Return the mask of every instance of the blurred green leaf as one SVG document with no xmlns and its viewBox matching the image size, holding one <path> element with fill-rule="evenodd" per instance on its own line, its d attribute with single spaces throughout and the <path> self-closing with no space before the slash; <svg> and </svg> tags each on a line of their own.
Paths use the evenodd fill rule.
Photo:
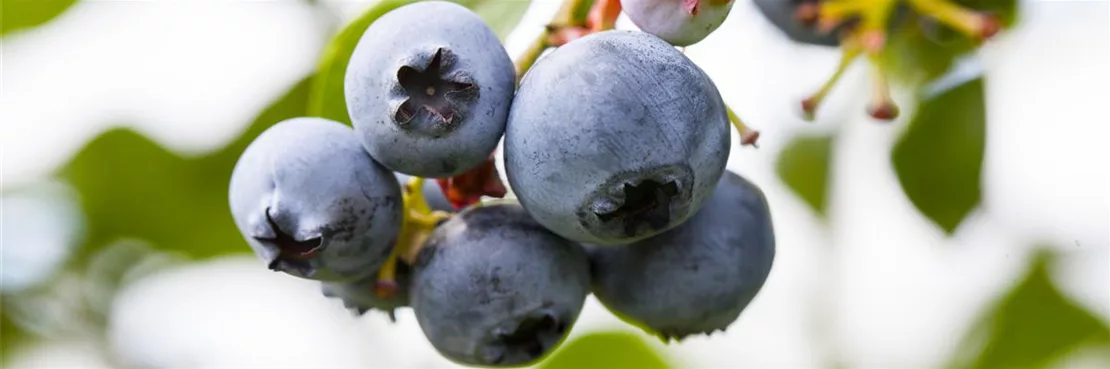
<svg viewBox="0 0 1110 369">
<path fill-rule="evenodd" d="M 970 362 L 958 359 L 956 367 L 963 368 L 989 369 L 1042 368 L 1052 365 L 1055 361 L 1081 347 L 1095 345 L 1103 350 L 1110 350 L 1110 329 L 1096 317 L 1061 293 L 1051 280 L 1050 265 L 1054 256 L 1047 251 L 1041 251 L 1033 259 L 1025 276 L 998 302 L 988 310 L 986 315 L 977 323 L 961 346 L 965 352 L 959 353 L 958 357 L 971 358 Z"/>
<path fill-rule="evenodd" d="M 889 74 L 899 82 L 913 85 L 932 80 L 944 74 L 951 66 L 956 58 L 963 54 L 973 50 L 973 45 L 967 39 L 959 37 L 943 37 L 947 42 L 939 42 L 930 38 L 926 31 L 929 23 L 915 15 L 907 17 L 908 21 L 894 27 L 884 50 L 882 62 Z"/>
<path fill-rule="evenodd" d="M 590 10 L 593 6 L 595 0 L 581 0 L 571 5 L 578 5 L 571 9 L 571 14 L 572 24 L 584 25 L 589 15 Z"/>
<path fill-rule="evenodd" d="M 344 83 L 346 68 L 358 42 L 367 28 L 381 16 L 399 7 L 424 0 L 382 0 L 342 29 L 327 45 L 319 62 L 317 73 L 318 77 L 312 87 L 308 107 L 308 115 L 322 117 L 351 125 L 345 102 Z M 530 4 L 530 0 L 449 0 L 474 10 L 503 40 L 518 24 Z"/>
<path fill-rule="evenodd" d="M 956 3 L 977 11 L 981 11 L 990 12 L 1000 17 L 1002 21 L 1003 26 L 1007 28 L 1013 26 L 1016 22 L 1018 14 L 1018 0 L 957 0 Z"/>
<path fill-rule="evenodd" d="M 788 187 L 822 217 L 826 214 L 826 200 L 829 184 L 830 166 L 834 137 L 830 135 L 808 135 L 802 134 L 793 138 L 780 153 L 776 163 L 776 172 Z"/>
<path fill-rule="evenodd" d="M 77 2 L 77 0 L 0 0 L 0 36 L 7 35 L 12 32 L 33 28 L 48 22 L 64 12 Z"/>
<path fill-rule="evenodd" d="M 980 200 L 981 170 L 985 147 L 986 121 L 983 82 L 980 77 L 922 102 L 919 109 L 903 135 L 892 150 L 892 162 L 903 190 L 915 207 L 950 235 Z"/>
<path fill-rule="evenodd" d="M 3 303 L 0 303 L 0 358 L 7 358 L 8 349 L 16 346 L 16 341 L 20 339 L 22 332 L 11 319 L 8 315 L 8 308 L 4 307 Z M 4 297 L 6 300 L 8 297 Z"/>
<path fill-rule="evenodd" d="M 365 31 L 377 18 L 392 10 L 418 0 L 382 0 L 375 5 L 341 30 L 338 34 L 334 36 L 325 49 L 318 66 L 316 78 L 311 89 L 308 102 L 308 115 L 322 117 L 347 124 L 351 124 L 346 107 L 343 86 L 345 75 L 346 67 L 358 42 Z"/>
<path fill-rule="evenodd" d="M 481 17 L 499 37 L 503 41 L 517 26 L 525 13 L 531 4 L 531 0 L 464 0 L 459 2 L 467 5 Z"/>
<path fill-rule="evenodd" d="M 539 369 L 665 369 L 671 367 L 665 359 L 644 341 L 640 336 L 625 332 L 598 332 L 584 335 L 566 343 L 557 351 L 539 365 Z"/>
<path fill-rule="evenodd" d="M 88 234 L 86 241 L 71 262 L 81 263 L 118 238 L 131 237 L 148 241 L 157 248 L 179 251 L 191 257 L 200 258 L 249 251 L 234 225 L 227 202 L 227 187 L 232 169 L 239 155 L 254 137 L 271 125 L 285 119 L 304 115 L 310 78 L 306 79 L 260 114 L 243 135 L 224 149 L 208 155 L 183 159 L 130 129 L 114 129 L 102 134 L 90 142 L 58 174 L 68 180 L 80 194 L 82 207 L 86 211 Z"/>
<path fill-rule="evenodd" d="M 892 77 L 906 84 L 917 84 L 933 80 L 948 71 L 955 59 L 975 50 L 977 46 L 967 37 L 935 19 L 921 16 L 907 6 L 908 11 L 902 22 L 893 25 L 888 42 L 883 53 L 883 63 Z M 1005 28 L 1011 27 L 1015 22 L 1017 14 L 1016 0 L 961 0 L 956 2 L 973 10 L 993 12 L 1001 18 Z"/>
</svg>

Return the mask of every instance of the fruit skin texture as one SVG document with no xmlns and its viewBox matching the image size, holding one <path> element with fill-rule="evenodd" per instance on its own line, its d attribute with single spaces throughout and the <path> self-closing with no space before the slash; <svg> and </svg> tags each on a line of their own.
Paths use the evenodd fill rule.
<svg viewBox="0 0 1110 369">
<path fill-rule="evenodd" d="M 366 153 L 350 128 L 340 123 L 320 118 L 300 117 L 279 122 L 260 134 L 241 154 L 230 178 L 229 205 L 236 225 L 255 254 L 273 270 L 308 279 L 331 281 L 350 281 L 374 273 L 387 257 L 400 231 L 402 199 L 399 186 L 389 171 L 376 162 Z"/>
<path fill-rule="evenodd" d="M 410 300 L 419 324 L 429 341 L 445 357 L 457 363 L 468 365 L 510 367 L 537 363 L 563 341 L 579 315 L 589 290 L 589 261 L 581 246 L 551 233 L 530 218 L 523 208 L 515 204 L 489 204 L 468 208 L 438 227 L 425 244 L 414 264 Z"/>
<path fill-rule="evenodd" d="M 658 236 L 629 245 L 614 247 L 586 246 L 591 258 L 592 292 L 614 314 L 667 339 L 724 330 L 735 321 L 761 289 L 771 270 L 775 252 L 775 237 L 768 204 L 761 190 L 754 184 L 734 173 L 727 172 L 705 206 L 686 223 Z"/>
<path fill-rule="evenodd" d="M 376 20 L 364 33 L 354 51 L 345 75 L 345 95 L 349 113 L 356 131 L 371 155 L 390 170 L 427 178 L 440 178 L 458 175 L 482 163 L 496 147 L 504 130 L 515 87 L 515 70 L 511 60 L 495 33 L 474 12 L 457 4 L 440 1 L 425 1 L 399 7 Z"/>
<path fill-rule="evenodd" d="M 730 152 L 730 128 L 724 102 L 712 80 L 686 56 L 656 36 L 637 31 L 605 31 L 574 40 L 541 59 L 524 77 L 511 110 L 504 145 L 505 170 L 509 184 L 522 205 L 540 223 L 557 234 L 575 241 L 606 245 L 625 244 L 660 233 L 679 224 L 696 212 L 720 178 Z"/>
<path fill-rule="evenodd" d="M 623 11 L 628 17 L 640 30 L 657 36 L 675 46 L 687 46 L 700 42 L 719 27 L 727 18 L 735 1 L 731 0 L 621 0 Z"/>
</svg>

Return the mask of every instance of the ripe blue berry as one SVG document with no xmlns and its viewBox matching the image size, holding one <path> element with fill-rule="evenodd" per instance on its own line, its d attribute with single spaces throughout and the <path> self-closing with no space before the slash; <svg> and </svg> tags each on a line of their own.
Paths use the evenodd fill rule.
<svg viewBox="0 0 1110 369">
<path fill-rule="evenodd" d="M 723 100 L 711 79 L 687 57 L 658 37 L 639 31 L 605 31 L 574 40 L 548 54 L 525 75 L 511 109 L 504 144 L 505 169 L 508 181 L 520 202 L 537 221 L 554 232 L 573 241 L 610 245 L 628 243 L 655 235 L 687 220 L 701 205 L 722 174 L 730 151 L 730 128 Z"/>
<path fill-rule="evenodd" d="M 762 192 L 756 185 L 733 173 L 726 172 L 707 204 L 686 223 L 654 237 L 624 246 L 587 246 L 592 265 L 592 291 L 603 304 L 616 314 L 666 339 L 681 339 L 691 335 L 724 330 L 735 321 L 761 289 L 771 269 L 775 252 L 775 238 L 768 205 Z"/>
<path fill-rule="evenodd" d="M 231 176 L 229 188 L 229 204 L 236 225 L 256 255 L 267 263 L 270 269 L 309 279 L 336 281 L 354 280 L 373 273 L 386 259 L 399 233 L 402 217 L 400 188 L 390 172 L 376 162 L 366 153 L 350 128 L 337 122 L 319 118 L 301 117 L 279 122 L 262 133 L 241 154 Z"/>
<path fill-rule="evenodd" d="M 440 353 L 452 361 L 468 365 L 497 366 L 520 366 L 535 363 L 555 348 L 565 337 L 578 317 L 589 289 L 588 259 L 581 246 L 552 233 L 535 222 L 518 204 L 488 204 L 483 206 L 468 208 L 438 227 L 428 239 L 414 263 L 410 299 L 417 319 L 427 338 Z"/>
<path fill-rule="evenodd" d="M 458 175 L 482 163 L 496 147 L 503 133 L 515 86 L 515 68 L 495 33 L 474 12 L 457 4 L 441 1 L 425 1 L 402 6 L 378 18 L 363 34 L 352 55 L 345 75 L 345 97 L 354 128 L 371 155 L 390 170 L 427 178 L 440 178 Z"/>
</svg>

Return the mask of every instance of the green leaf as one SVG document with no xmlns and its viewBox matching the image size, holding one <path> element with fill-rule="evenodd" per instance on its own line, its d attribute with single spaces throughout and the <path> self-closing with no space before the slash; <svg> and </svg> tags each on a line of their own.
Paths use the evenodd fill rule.
<svg viewBox="0 0 1110 369">
<path fill-rule="evenodd" d="M 0 0 L 0 36 L 4 36 L 10 33 L 39 26 L 48 22 L 64 12 L 77 2 L 77 0 Z"/>
<path fill-rule="evenodd" d="M 977 47 L 969 38 L 935 19 L 922 16 L 905 4 L 907 11 L 891 29 L 887 44 L 883 52 L 882 62 L 890 75 L 901 82 L 913 85 L 933 80 L 947 72 L 955 59 L 974 51 Z M 959 4 L 973 10 L 993 12 L 1001 18 L 1004 28 L 1009 28 L 1016 22 L 1017 10 L 1016 0 L 959 0 Z"/>
<path fill-rule="evenodd" d="M 481 17 L 494 32 L 503 40 L 516 28 L 523 16 L 531 4 L 531 0 L 469 0 L 461 2 L 467 5 Z"/>
<path fill-rule="evenodd" d="M 961 37 L 944 37 L 945 42 L 939 42 L 929 38 L 923 25 L 917 15 L 906 17 L 911 20 L 895 26 L 891 32 L 888 43 L 884 49 L 882 62 L 888 73 L 899 82 L 914 85 L 933 80 L 948 71 L 955 59 L 961 55 L 973 50 L 973 46 L 969 40 Z"/>
<path fill-rule="evenodd" d="M 598 332 L 582 336 L 565 344 L 539 365 L 539 369 L 580 369 L 584 368 L 613 369 L 633 368 L 638 369 L 670 369 L 668 362 L 639 336 L 631 333 L 623 332 Z"/>
<path fill-rule="evenodd" d="M 18 345 L 23 344 L 28 337 L 25 331 L 16 326 L 6 312 L 7 309 L 0 309 L 0 367 L 7 367 L 8 361 L 11 357 L 12 350 L 18 347 Z M 5 296 L 5 299 L 10 298 Z"/>
<path fill-rule="evenodd" d="M 392 10 L 415 1 L 411 0 L 382 0 L 345 27 L 336 35 L 332 39 L 324 49 L 309 96 L 308 105 L 308 115 L 326 118 L 347 124 L 351 124 L 346 107 L 343 86 L 345 75 L 346 67 L 358 42 L 365 31 L 377 18 Z"/>
<path fill-rule="evenodd" d="M 834 137 L 830 135 L 798 135 L 789 142 L 779 155 L 776 164 L 776 171 L 778 175 L 790 189 L 804 201 L 817 213 L 823 217 L 826 213 L 826 200 L 829 184 L 830 166 Z"/>
<path fill-rule="evenodd" d="M 950 235 L 967 215 L 979 204 L 981 188 L 981 170 L 985 147 L 986 121 L 983 82 L 980 77 L 923 102 L 906 131 L 892 150 L 892 162 L 904 192 L 918 210 Z"/>
<path fill-rule="evenodd" d="M 1104 351 L 1110 350 L 1110 329 L 1095 316 L 1063 295 L 1053 283 L 1050 276 L 1050 263 L 1054 256 L 1046 251 L 1040 251 L 1033 259 L 1025 276 L 1005 296 L 1000 299 L 974 327 L 965 339 L 958 357 L 971 358 L 970 360 L 956 359 L 956 367 L 982 369 L 1043 368 L 1052 365 L 1055 361 L 1081 347 L 1092 345 Z"/>
<path fill-rule="evenodd" d="M 1011 27 L 1016 23 L 1018 14 L 1018 0 L 957 0 L 956 3 L 977 11 L 982 11 L 994 13 L 1001 19 L 1003 26 L 1007 28 Z"/>
<path fill-rule="evenodd" d="M 200 157 L 184 158 L 172 153 L 138 133 L 128 129 L 114 129 L 102 134 L 90 142 L 58 174 L 69 181 L 79 193 L 88 223 L 86 242 L 70 263 L 81 263 L 112 242 L 125 237 L 146 240 L 159 249 L 179 251 L 191 257 L 200 258 L 249 251 L 234 225 L 227 202 L 227 187 L 234 164 L 250 141 L 269 126 L 282 120 L 304 115 L 309 80 L 304 80 L 263 112 L 240 138 L 220 151 Z"/>
<path fill-rule="evenodd" d="M 380 17 L 388 12 L 405 5 L 424 0 L 382 0 L 345 27 L 329 42 L 318 65 L 317 78 L 312 87 L 308 105 L 308 114 L 330 119 L 347 124 L 351 124 L 345 102 L 344 83 L 346 68 L 358 42 L 367 28 Z M 451 0 L 475 11 L 503 40 L 517 25 L 530 4 L 530 0 Z"/>
</svg>

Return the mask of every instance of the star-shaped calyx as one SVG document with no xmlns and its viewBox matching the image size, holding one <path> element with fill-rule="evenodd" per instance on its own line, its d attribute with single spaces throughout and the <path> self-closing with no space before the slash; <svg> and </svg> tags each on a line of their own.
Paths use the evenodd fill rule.
<svg viewBox="0 0 1110 369">
<path fill-rule="evenodd" d="M 322 238 L 316 237 L 302 241 L 297 240 L 289 234 L 283 231 L 270 214 L 270 209 L 266 208 L 265 217 L 268 225 L 274 233 L 274 237 L 254 237 L 259 241 L 277 249 L 279 253 L 268 265 L 269 269 L 276 271 L 284 271 L 295 270 L 302 274 L 311 274 L 311 267 L 308 263 L 308 260 L 315 258 L 322 249 Z"/>
<path fill-rule="evenodd" d="M 623 185 L 624 199 L 623 204 L 614 211 L 597 215 L 599 220 L 606 222 L 619 219 L 623 224 L 623 230 L 626 236 L 635 236 L 643 223 L 654 229 L 659 229 L 667 225 L 671 219 L 670 205 L 672 198 L 678 195 L 678 185 L 674 182 L 661 183 L 651 180 L 646 180 L 638 184 L 627 184 Z"/>
<path fill-rule="evenodd" d="M 437 48 L 426 65 L 419 69 L 412 65 L 425 58 L 417 58 L 412 62 L 399 68 L 397 72 L 397 84 L 404 90 L 403 102 L 397 106 L 392 119 L 399 125 L 407 125 L 415 119 L 417 123 L 426 122 L 435 125 L 450 125 L 457 122 L 465 114 L 467 109 L 478 97 L 478 87 L 464 71 L 456 70 L 456 59 L 447 48 Z"/>
</svg>

